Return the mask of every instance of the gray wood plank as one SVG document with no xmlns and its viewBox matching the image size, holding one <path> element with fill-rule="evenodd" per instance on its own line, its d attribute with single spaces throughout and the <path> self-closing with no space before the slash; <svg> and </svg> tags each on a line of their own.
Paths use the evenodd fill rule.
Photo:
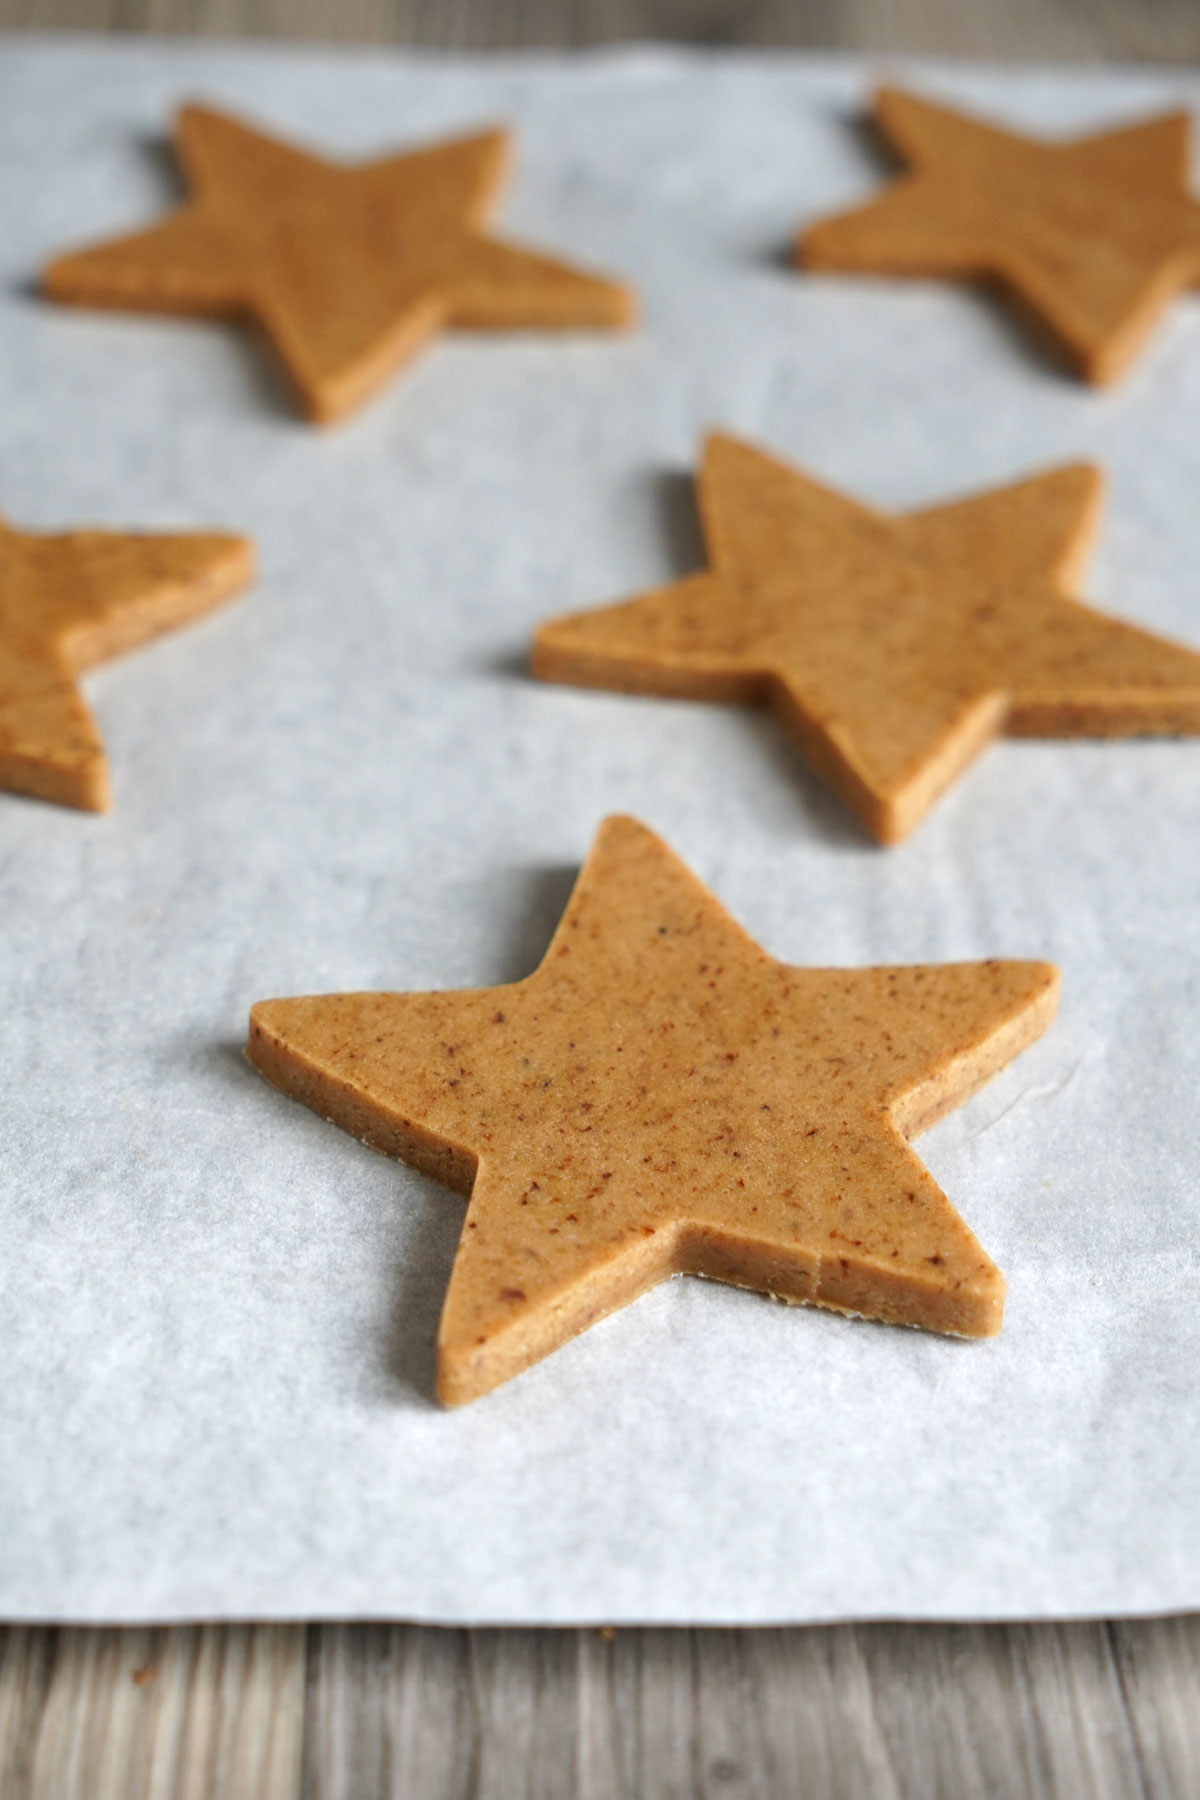
<svg viewBox="0 0 1200 1800">
<path fill-rule="evenodd" d="M 577 1671 L 577 1633 L 540 1631 L 472 1632 L 405 1626 L 332 1625 L 313 1630 L 309 1666 L 309 1712 L 303 1787 L 304 1800 L 357 1800 L 357 1796 L 468 1795 L 494 1800 L 547 1800 L 576 1791 L 577 1737 L 573 1705 Z"/>
<path fill-rule="evenodd" d="M 762 1739 L 767 1748 L 768 1794 L 800 1793 L 823 1800 L 846 1794 L 871 1796 L 871 1800 L 903 1800 L 902 1778 L 878 1711 L 862 1629 L 850 1625 L 825 1628 L 738 1632 L 750 1692 L 758 1695 Z M 707 1645 L 700 1645 L 701 1664 L 708 1662 Z"/>
<path fill-rule="evenodd" d="M 46 1628 L 0 1628 L 0 1793 L 8 1800 L 26 1800 L 30 1790 L 39 1723 L 44 1715 L 48 1693 L 52 1682 L 56 1633 Z"/>
<path fill-rule="evenodd" d="M 465 1633 L 396 1626 L 327 1625 L 313 1630 L 310 1637 L 303 1793 L 305 1800 L 350 1800 L 358 1795 L 387 1796 L 401 1791 L 402 1781 L 410 1793 L 449 1794 L 464 1791 L 452 1783 L 469 1738 L 464 1722 L 467 1672 Z"/>
<path fill-rule="evenodd" d="M 180 1627 L 150 1629 L 8 1628 L 0 1631 L 0 1792 L 6 1800 L 209 1800 L 209 1796 L 252 1796 L 254 1800 L 294 1800 L 299 1791 L 304 1721 L 304 1626 Z"/>
<path fill-rule="evenodd" d="M 212 1626 L 109 1631 L 14 1627 L 0 1635 L 0 1791 L 10 1800 L 195 1800 L 244 1795 L 263 1800 L 359 1800 L 421 1794 L 424 1800 L 542 1800 L 573 1793 L 585 1800 L 777 1800 L 1027 1800 L 1191 1800 L 1200 1790 L 1200 1618 L 1099 1625 L 981 1626 L 850 1626 L 781 1630 L 457 1631 L 413 1626 L 337 1625 L 310 1628 L 306 1671 L 304 1627 Z"/>
<path fill-rule="evenodd" d="M 1058 1796 L 1088 1796 L 1090 1800 L 1124 1800 L 1145 1791 L 1140 1763 L 1108 1632 L 1102 1623 L 1039 1626 L 859 1627 L 877 1713 L 901 1781 L 901 1793 L 926 1796 L 930 1800 L 984 1800 L 1008 1794 L 1048 1800 Z"/>
<path fill-rule="evenodd" d="M 1109 1630 L 1149 1800 L 1169 1800 L 1200 1795 L 1200 1617 L 1194 1616 L 1112 1624 Z"/>
<path fill-rule="evenodd" d="M 0 0 L 0 28 L 149 31 L 206 35 L 307 38 L 479 49 L 540 45 L 565 47 L 635 38 L 675 39 L 703 44 L 782 44 L 883 52 L 925 52 L 967 55 L 1064 58 L 1115 57 L 1168 62 L 1200 59 L 1200 9 L 1193 0 L 874 0 Z"/>
<path fill-rule="evenodd" d="M 313 1631 L 303 1800 L 419 1794 L 431 1800 L 486 1800 L 577 1794 L 584 1800 L 777 1800 L 1130 1800 L 1194 1800 L 1200 1735 L 1200 1619 L 1120 1624 L 973 1626 L 868 1625 L 782 1630 L 454 1631 L 414 1627 L 336 1626 Z"/>
</svg>

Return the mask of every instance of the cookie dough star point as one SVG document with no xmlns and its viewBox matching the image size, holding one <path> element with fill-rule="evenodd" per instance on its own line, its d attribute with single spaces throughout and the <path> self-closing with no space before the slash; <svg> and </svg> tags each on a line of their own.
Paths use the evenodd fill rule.
<svg viewBox="0 0 1200 1800">
<path fill-rule="evenodd" d="M 56 535 L 21 532 L 0 521 L 0 788 L 87 811 L 106 811 L 111 803 L 108 767 L 99 735 L 77 686 L 77 675 L 88 667 L 128 651 L 215 608 L 246 586 L 253 574 L 253 548 L 246 539 L 226 534 L 131 534 L 87 529 Z"/>
</svg>

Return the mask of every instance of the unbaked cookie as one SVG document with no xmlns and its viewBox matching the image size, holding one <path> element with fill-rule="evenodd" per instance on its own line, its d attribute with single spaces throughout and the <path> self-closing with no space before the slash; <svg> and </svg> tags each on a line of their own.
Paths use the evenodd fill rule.
<svg viewBox="0 0 1200 1800">
<path fill-rule="evenodd" d="M 1069 362 L 1091 382 L 1109 382 L 1124 370 L 1174 295 L 1200 280 L 1200 203 L 1188 192 L 1190 120 L 1186 112 L 1166 113 L 1131 126 L 1058 142 L 1033 139 L 901 91 L 884 87 L 874 99 L 873 120 L 909 171 L 873 202 L 808 226 L 797 241 L 797 261 L 810 270 L 994 279 L 1047 330 Z"/>
<path fill-rule="evenodd" d="M 996 735 L 1102 737 L 1200 732 L 1200 654 L 1087 608 L 1070 597 L 1099 516 L 1100 471 L 1084 464 L 1061 467 L 977 496 L 902 515 L 881 514 L 729 436 L 714 435 L 705 444 L 697 490 L 711 569 L 630 600 L 548 621 L 535 634 L 532 672 L 547 680 L 629 692 L 770 705 L 809 761 L 879 841 L 892 844 L 910 831 L 947 785 Z"/>
<path fill-rule="evenodd" d="M 54 300 L 80 305 L 253 318 L 273 343 L 311 420 L 328 423 L 364 402 L 435 333 L 450 327 L 476 329 L 621 327 L 632 321 L 634 305 L 627 287 L 505 242 L 484 229 L 510 164 L 510 133 L 496 129 L 353 165 L 327 161 L 208 108 L 192 105 L 179 113 L 174 142 L 193 194 L 188 204 L 148 229 L 58 258 L 43 272 L 43 290 Z"/>
<path fill-rule="evenodd" d="M 960 1102 L 1043 1031 L 1055 1012 L 1059 974 L 1048 963 L 1003 961 L 909 967 L 806 969 L 780 963 L 759 948 L 653 833 L 628 817 L 604 822 L 541 967 L 522 982 L 465 992 L 348 994 L 264 1001 L 252 1009 L 247 1055 L 269 1081 L 357 1137 L 471 1197 L 438 1331 L 438 1396 L 450 1405 L 475 1399 L 671 1274 L 694 1273 L 851 1314 L 968 1337 L 993 1335 L 1002 1324 L 1003 1278 L 905 1140 Z"/>
</svg>

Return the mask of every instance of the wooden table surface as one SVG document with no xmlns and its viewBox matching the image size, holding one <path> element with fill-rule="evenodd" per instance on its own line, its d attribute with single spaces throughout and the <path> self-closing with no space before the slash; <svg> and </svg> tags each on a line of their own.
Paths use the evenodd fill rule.
<svg viewBox="0 0 1200 1800">
<path fill-rule="evenodd" d="M 0 1797 L 4 1800 L 373 1800 L 377 1796 L 653 1800 L 758 1800 L 787 1795 L 812 1800 L 1162 1800 L 1200 1797 L 1200 1617 L 1148 1621 L 1000 1626 L 851 1625 L 789 1630 L 445 1630 L 407 1625 L 226 1625 L 112 1630 L 0 1627 Z M 48 28 L 299 37 L 468 48 L 585 44 L 630 38 L 996 56 L 1200 60 L 1200 0 L 0 0 L 0 28 Z"/>
</svg>

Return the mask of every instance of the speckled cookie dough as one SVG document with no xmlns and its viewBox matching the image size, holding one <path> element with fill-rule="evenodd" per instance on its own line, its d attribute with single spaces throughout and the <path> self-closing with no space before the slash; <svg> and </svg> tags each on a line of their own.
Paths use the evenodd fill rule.
<svg viewBox="0 0 1200 1800">
<path fill-rule="evenodd" d="M 957 1104 L 1047 1028 L 1056 1007 L 1059 974 L 1049 963 L 994 961 L 958 965 L 825 970 L 788 967 L 761 951 L 653 832 L 627 817 L 604 822 L 549 949 L 534 975 L 503 988 L 426 994 L 360 993 L 265 1001 L 252 1008 L 247 1055 L 269 1081 L 357 1137 L 471 1197 L 438 1332 L 438 1396 L 449 1405 L 476 1399 L 671 1274 L 694 1273 L 846 1313 L 971 1338 L 1000 1330 L 1004 1280 L 905 1140 Z"/>
<path fill-rule="evenodd" d="M 1056 143 L 1032 139 L 901 91 L 883 88 L 874 99 L 873 120 L 908 170 L 874 202 L 808 226 L 797 243 L 796 260 L 807 269 L 903 276 L 941 276 L 995 281 L 1046 331 L 1065 359 L 1090 382 L 1107 383 L 1123 373 L 1174 296 L 1200 279 L 1200 204 L 1188 193 L 1190 119 L 1185 111 L 1166 113 L 1133 125 Z"/>
<path fill-rule="evenodd" d="M 193 195 L 187 204 L 150 229 L 58 257 L 43 273 L 43 290 L 53 300 L 79 305 L 253 318 L 275 345 L 309 419 L 332 422 L 369 398 L 434 335 L 444 329 L 619 328 L 632 322 L 635 304 L 628 288 L 495 238 L 485 230 L 512 154 L 510 133 L 495 129 L 353 165 L 330 162 L 206 107 L 191 105 L 179 112 L 174 142 Z"/>
<path fill-rule="evenodd" d="M 531 669 L 542 679 L 621 691 L 770 706 L 814 769 L 883 844 L 903 839 L 971 760 L 998 734 L 1084 738 L 1200 732 L 1200 654 L 1087 608 L 1070 597 L 1100 514 L 1101 475 L 1090 465 L 1061 466 L 1006 487 L 910 514 L 888 515 L 867 507 L 737 439 L 718 434 L 706 440 L 697 487 L 711 569 L 630 600 L 548 621 L 536 632 Z"/>
<path fill-rule="evenodd" d="M 49 536 L 18 531 L 0 519 L 0 788 L 87 810 L 106 810 L 110 803 L 108 766 L 100 738 L 77 685 L 77 672 L 136 647 L 214 609 L 247 585 L 253 576 L 254 549 L 247 539 L 225 534 L 131 534 L 89 529 Z"/>
</svg>

